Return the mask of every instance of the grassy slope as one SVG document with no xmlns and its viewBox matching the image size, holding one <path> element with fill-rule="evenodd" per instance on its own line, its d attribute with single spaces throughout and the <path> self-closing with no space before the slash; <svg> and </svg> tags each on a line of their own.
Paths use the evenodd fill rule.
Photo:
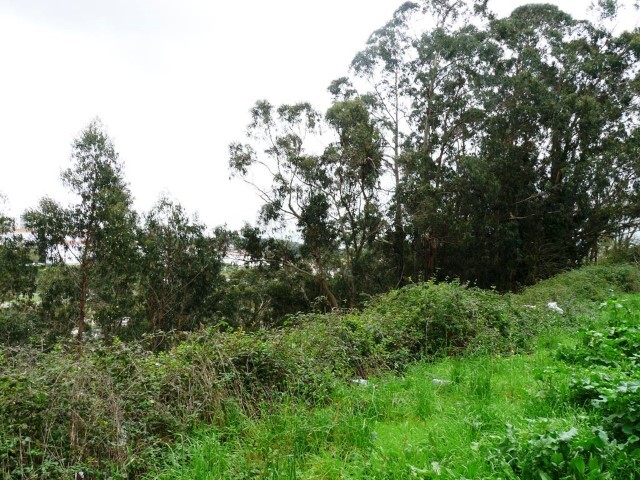
<svg viewBox="0 0 640 480">
<path fill-rule="evenodd" d="M 493 434 L 503 434 L 506 423 L 533 417 L 562 418 L 569 423 L 574 414 L 539 400 L 539 386 L 534 376 L 552 363 L 548 351 L 542 351 L 534 355 L 505 358 L 478 358 L 470 360 L 446 360 L 435 365 L 417 364 L 402 378 L 377 379 L 367 386 L 347 388 L 338 393 L 330 407 L 315 410 L 289 405 L 281 412 L 256 422 L 244 421 L 238 432 L 211 432 L 194 441 L 173 459 L 173 464 L 162 478 L 197 479 L 228 478 L 410 478 L 412 474 L 446 472 L 470 478 L 496 478 L 493 466 L 485 461 L 486 453 L 483 443 Z M 455 378 L 454 384 L 445 386 L 434 386 L 432 378 Z M 183 464 L 185 454 L 191 459 Z"/>
<path fill-rule="evenodd" d="M 497 478 L 638 478 L 636 463 L 617 444 L 594 445 L 592 430 L 603 422 L 598 413 L 571 402 L 570 381 L 577 373 L 560 360 L 556 353 L 559 344 L 571 345 L 577 342 L 574 328 L 564 327 L 539 336 L 533 353 L 513 356 L 480 355 L 464 358 L 448 358 L 435 362 L 414 364 L 401 378 L 388 375 L 371 379 L 367 385 L 350 385 L 338 389 L 327 406 L 314 408 L 290 401 L 270 413 L 268 407 L 260 419 L 247 418 L 240 413 L 225 425 L 188 440 L 170 456 L 163 472 L 152 475 L 167 479 L 312 478 L 316 479 Z M 584 328 L 590 323 L 603 329 L 607 318 L 594 316 L 594 305 L 585 299 L 597 297 L 608 280 L 590 276 L 588 281 L 578 278 L 586 273 L 578 271 L 540 285 L 525 292 L 516 301 L 540 305 L 542 299 L 559 300 L 583 316 L 577 318 Z M 634 312 L 640 310 L 640 295 L 630 295 L 625 300 Z M 570 289 L 566 280 L 573 281 L 581 290 Z"/>
</svg>

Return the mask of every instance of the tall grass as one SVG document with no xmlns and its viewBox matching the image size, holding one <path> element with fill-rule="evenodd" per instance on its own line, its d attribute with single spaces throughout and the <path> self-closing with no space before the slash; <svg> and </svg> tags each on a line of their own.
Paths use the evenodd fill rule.
<svg viewBox="0 0 640 480">
<path fill-rule="evenodd" d="M 311 408 L 303 404 L 289 403 L 276 412 L 266 412 L 250 421 L 251 426 L 231 440 L 222 443 L 216 430 L 203 432 L 198 440 L 186 442 L 169 457 L 165 470 L 151 476 L 165 479 L 264 478 L 383 478 L 387 479 L 426 478 L 443 474 L 445 478 L 495 478 L 495 467 L 486 457 L 498 446 L 496 440 L 504 431 L 506 422 L 524 426 L 527 418 L 541 417 L 568 420 L 578 416 L 545 401 L 536 375 L 552 365 L 554 361 L 547 350 L 536 354 L 497 358 L 482 356 L 471 358 L 443 360 L 435 364 L 421 363 L 414 365 L 401 377 L 386 375 L 372 379 L 368 385 L 344 386 L 336 390 L 328 406 Z"/>
</svg>

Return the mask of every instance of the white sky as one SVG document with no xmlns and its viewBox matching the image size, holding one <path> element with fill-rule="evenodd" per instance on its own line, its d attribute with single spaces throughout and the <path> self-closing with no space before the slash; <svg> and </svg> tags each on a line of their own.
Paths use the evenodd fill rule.
<svg viewBox="0 0 640 480">
<path fill-rule="evenodd" d="M 240 180 L 229 180 L 227 147 L 231 141 L 243 139 L 249 110 L 256 100 L 265 98 L 276 104 L 307 100 L 323 111 L 329 104 L 326 89 L 332 79 L 345 75 L 353 55 L 363 47 L 370 33 L 385 23 L 403 0 L 245 0 L 241 2 L 201 0 L 0 0 L 0 191 L 9 198 L 9 213 L 17 217 L 45 194 L 66 202 L 67 198 L 58 176 L 68 165 L 71 141 L 90 120 L 99 115 L 118 149 L 138 210 L 148 210 L 162 192 L 169 193 L 210 226 L 226 224 L 233 229 L 255 220 L 260 201 Z M 583 17 L 591 0 L 549 0 L 577 17 Z M 526 1 L 492 0 L 489 7 L 503 16 Z M 633 28 L 638 13 L 629 9 L 627 19 Z"/>
</svg>

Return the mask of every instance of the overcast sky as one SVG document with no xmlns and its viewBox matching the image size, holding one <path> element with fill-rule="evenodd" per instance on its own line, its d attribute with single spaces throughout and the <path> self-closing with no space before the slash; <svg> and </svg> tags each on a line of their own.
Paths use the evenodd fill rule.
<svg viewBox="0 0 640 480">
<path fill-rule="evenodd" d="M 140 211 L 147 210 L 165 191 L 211 226 L 226 224 L 233 229 L 256 219 L 258 198 L 238 180 L 229 180 L 227 146 L 233 140 L 242 140 L 250 108 L 256 100 L 266 98 L 275 103 L 309 100 L 322 110 L 329 104 L 326 89 L 331 80 L 346 74 L 350 60 L 364 45 L 370 33 L 386 22 L 403 0 L 245 0 L 241 2 L 189 0 L 0 0 L 0 191 L 9 198 L 9 212 L 17 217 L 45 194 L 66 202 L 65 192 L 59 181 L 60 171 L 68 166 L 71 141 L 92 118 L 100 116 L 125 164 L 125 174 Z M 591 0 L 550 0 L 578 17 L 583 17 Z M 490 7 L 503 16 L 526 1 L 492 0 Z"/>
</svg>

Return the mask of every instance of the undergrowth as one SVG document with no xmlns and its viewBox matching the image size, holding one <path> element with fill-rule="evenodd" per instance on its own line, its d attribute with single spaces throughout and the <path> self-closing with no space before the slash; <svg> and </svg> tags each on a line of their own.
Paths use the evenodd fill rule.
<svg viewBox="0 0 640 480">
<path fill-rule="evenodd" d="M 401 377 L 387 374 L 336 389 L 329 405 L 314 408 L 290 398 L 276 412 L 266 411 L 258 418 L 243 417 L 229 435 L 229 427 L 204 430 L 175 449 L 168 457 L 163 467 L 150 476 L 163 479 L 407 479 L 411 478 L 474 479 L 640 479 L 640 448 L 638 434 L 640 423 L 640 392 L 632 378 L 637 361 L 640 296 L 605 302 L 602 317 L 577 337 L 561 329 L 539 336 L 534 353 L 503 356 L 481 354 L 414 364 Z"/>
<path fill-rule="evenodd" d="M 364 311 L 292 317 L 286 328 L 258 332 L 203 330 L 185 337 L 176 337 L 165 351 L 153 354 L 138 343 L 87 344 L 80 356 L 72 345 L 60 344 L 49 353 L 27 348 L 5 348 L 0 355 L 0 474 L 5 478 L 72 478 L 81 472 L 84 478 L 139 478 L 164 459 L 171 448 L 176 448 L 176 458 L 219 468 L 204 478 L 297 478 L 304 467 L 319 472 L 343 471 L 339 466 L 353 461 L 354 474 L 389 478 L 406 478 L 446 471 L 444 459 L 460 454 L 455 438 L 476 438 L 478 459 L 499 447 L 482 435 L 488 425 L 504 427 L 509 408 L 490 406 L 503 387 L 535 406 L 538 393 L 506 384 L 543 367 L 529 362 L 540 357 L 533 343 L 540 333 L 579 325 L 612 292 L 638 291 L 640 276 L 632 266 L 608 266 L 567 273 L 515 296 L 504 296 L 451 282 L 412 285 L 374 300 Z M 405 452 L 405 443 L 373 425 L 384 421 L 406 423 L 414 450 Z M 373 383 L 362 388 L 347 387 L 352 379 L 385 374 L 401 375 L 389 391 Z M 432 435 L 439 448 L 423 446 L 423 425 L 436 419 L 439 426 Z M 472 399 L 457 431 L 449 428 L 460 414 L 450 406 Z M 408 467 L 396 476 L 378 473 L 397 463 Z M 201 439 L 175 443 L 201 430 L 205 424 L 209 430 Z M 556 300 L 565 310 L 564 316 L 549 310 L 545 303 Z M 413 366 L 416 361 L 449 357 L 439 363 Z M 404 457 L 430 459 L 430 462 L 405 463 Z M 556 391 L 548 396 L 560 406 L 565 403 Z M 441 376 L 444 384 L 429 383 L 432 375 Z M 589 415 L 598 415 L 598 409 L 580 406 Z M 518 438 L 520 425 L 513 425 L 512 437 Z M 460 361 L 461 355 L 486 360 Z M 494 453 L 506 466 L 505 453 Z M 611 430 L 612 439 L 618 439 L 619 431 Z M 406 408 L 416 411 L 407 418 Z M 393 393 L 396 387 L 407 394 Z M 326 474 L 323 478 L 343 478 Z"/>
</svg>

